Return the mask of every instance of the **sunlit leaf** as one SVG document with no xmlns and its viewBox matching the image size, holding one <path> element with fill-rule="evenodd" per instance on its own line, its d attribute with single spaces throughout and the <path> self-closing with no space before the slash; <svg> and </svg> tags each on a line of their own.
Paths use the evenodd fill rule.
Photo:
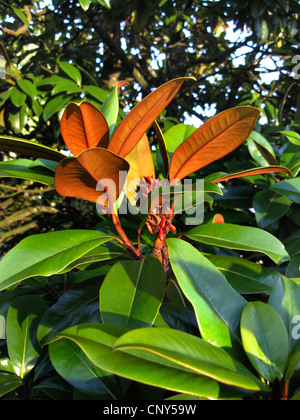
<svg viewBox="0 0 300 420">
<path fill-rule="evenodd" d="M 130 169 L 128 173 L 126 185 L 127 187 L 125 191 L 126 195 L 129 200 L 136 194 L 136 189 L 140 183 L 140 180 L 142 180 L 146 177 L 150 177 L 155 176 L 155 172 L 153 160 L 151 151 L 147 135 L 145 134 L 142 139 L 128 155 L 127 155 L 125 160 L 129 163 Z"/>
<path fill-rule="evenodd" d="M 226 181 L 232 179 L 240 178 L 249 176 L 260 175 L 260 174 L 283 173 L 293 176 L 293 175 L 289 169 L 284 167 L 278 166 L 267 166 L 269 167 L 261 168 L 255 168 L 238 173 L 234 174 L 229 174 L 214 180 L 212 180 L 212 182 L 217 183 Z"/>
<path fill-rule="evenodd" d="M 289 353 L 289 344 L 287 331 L 283 322 L 278 313 L 272 307 L 261 302 L 250 302 L 244 310 L 241 320 L 241 334 L 245 350 L 250 361 L 260 375 L 268 381 L 273 382 L 276 378 L 281 380 L 285 370 Z"/>
<path fill-rule="evenodd" d="M 126 177 L 130 165 L 123 159 L 105 149 L 97 148 L 84 150 L 77 158 L 68 158 L 60 162 L 56 171 L 55 178 L 55 187 L 59 194 L 69 197 L 76 197 L 93 202 L 97 202 L 100 196 L 104 194 L 104 191 L 96 190 L 98 181 L 104 187 L 109 185 L 104 185 L 108 179 L 116 191 L 109 191 L 113 198 L 118 198 L 119 194 L 122 190 Z"/>
<path fill-rule="evenodd" d="M 109 145 L 108 149 L 122 157 L 126 157 L 133 149 L 141 139 L 144 134 L 161 113 L 175 97 L 185 80 L 193 80 L 195 78 L 185 77 L 172 80 L 161 86 L 145 98 L 129 113 L 118 127 Z"/>
<path fill-rule="evenodd" d="M 107 122 L 109 127 L 109 131 L 110 135 L 112 135 L 114 131 L 119 111 L 119 96 L 118 98 L 119 90 L 123 87 L 128 85 L 130 84 L 126 81 L 122 81 L 118 82 L 113 90 L 107 99 L 101 107 L 101 111 L 103 114 Z"/>
<path fill-rule="evenodd" d="M 61 122 L 61 134 L 68 148 L 75 156 L 85 150 L 90 148 L 101 147 L 106 148 L 109 141 L 109 128 L 106 120 L 102 113 L 92 104 L 85 101 L 79 106 L 74 103 L 68 105 L 63 115 Z"/>
<path fill-rule="evenodd" d="M 225 156 L 230 153 L 243 143 L 247 139 L 254 128 L 260 113 L 257 108 L 249 107 L 236 107 L 223 112 L 212 118 L 195 131 L 189 138 L 176 149 L 171 162 L 170 173 L 170 180 L 181 179 L 209 164 Z"/>
</svg>

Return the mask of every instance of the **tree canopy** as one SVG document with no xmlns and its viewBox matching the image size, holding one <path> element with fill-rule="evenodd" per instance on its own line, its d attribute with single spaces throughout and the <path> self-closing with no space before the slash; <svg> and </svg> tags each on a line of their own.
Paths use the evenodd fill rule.
<svg viewBox="0 0 300 420">
<path fill-rule="evenodd" d="M 64 108 L 72 101 L 88 100 L 98 107 L 103 105 L 118 81 L 128 81 L 129 85 L 120 92 L 121 112 L 128 112 L 135 104 L 160 85 L 176 77 L 193 76 L 197 81 L 185 83 L 179 93 L 158 121 L 165 132 L 178 122 L 199 125 L 218 112 L 240 105 L 252 105 L 262 110 L 262 122 L 266 135 L 293 125 L 295 130 L 300 119 L 300 89 L 296 76 L 300 34 L 298 26 L 300 7 L 297 0 L 192 1 L 185 0 L 14 0 L 9 2 L 1 0 L 0 64 L 6 61 L 6 77 L 0 80 L 0 135 L 23 138 L 61 150 L 65 149 L 60 130 L 60 122 Z M 29 196 L 16 187 L 17 180 L 6 180 L 0 197 L 12 200 L 15 196 L 14 211 L 21 211 L 18 220 L 28 220 L 27 230 L 37 225 L 28 218 L 34 201 L 37 211 L 48 212 L 49 217 L 39 220 L 39 230 L 47 229 L 52 217 L 65 227 L 89 225 L 89 212 L 85 204 L 71 201 L 71 207 L 59 198 L 54 199 L 51 191 L 40 196 L 40 189 L 31 186 Z M 283 144 L 276 138 L 269 138 L 276 151 Z M 10 217 L 10 208 L 5 200 L 2 210 Z M 155 145 L 157 141 L 152 133 L 150 140 Z M 6 159 L 1 151 L 0 160 Z M 59 208 L 61 219 L 55 212 Z"/>
<path fill-rule="evenodd" d="M 244 104 L 258 106 L 264 110 L 269 121 L 290 121 L 295 119 L 299 88 L 292 76 L 293 57 L 297 55 L 300 37 L 297 22 L 299 18 L 300 6 L 296 0 L 232 1 L 146 0 L 56 0 L 48 1 L 23 0 L 10 2 L 0 1 L 0 10 L 3 22 L 1 41 L 12 63 L 8 78 L 1 83 L 2 120 L 11 122 L 8 126 L 12 132 L 44 137 L 44 141 L 57 141 L 57 114 L 67 102 L 85 97 L 100 103 L 106 100 L 108 90 L 121 80 L 126 80 L 131 83 L 124 93 L 126 104 L 130 107 L 153 89 L 174 77 L 191 76 L 197 77 L 197 82 L 184 88 L 179 98 L 168 110 L 170 115 L 180 120 L 188 116 L 194 116 L 202 121 L 215 113 L 234 106 Z"/>
</svg>

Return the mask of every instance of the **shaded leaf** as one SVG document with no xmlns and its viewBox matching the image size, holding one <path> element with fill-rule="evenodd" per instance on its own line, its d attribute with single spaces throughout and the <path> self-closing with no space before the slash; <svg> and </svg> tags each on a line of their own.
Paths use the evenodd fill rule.
<svg viewBox="0 0 300 420">
<path fill-rule="evenodd" d="M 61 330 L 77 325 L 89 322 L 100 322 L 99 297 L 100 286 L 99 282 L 92 279 L 71 287 L 71 288 L 64 293 L 62 295 L 56 303 L 49 308 L 40 321 L 37 332 L 37 337 L 41 345 L 43 346 L 53 341 Z"/>
<path fill-rule="evenodd" d="M 299 337 L 293 335 L 293 328 L 296 326 L 293 324 L 294 318 L 298 319 L 297 318 L 300 314 L 300 286 L 295 282 L 293 280 L 283 276 L 281 276 L 276 285 L 270 297 L 268 304 L 273 307 L 281 317 L 285 325 L 288 332 L 289 337 L 290 349 L 292 349 L 296 344 Z"/>
<path fill-rule="evenodd" d="M 39 167 L 31 168 L 32 161 L 25 159 L 18 159 L 16 160 L 12 160 L 0 162 L 0 178 L 3 177 L 17 178 L 29 180 L 40 183 L 45 185 L 54 186 L 54 177 L 52 172 L 45 168 Z"/>
<path fill-rule="evenodd" d="M 164 136 L 157 122 L 155 120 L 153 123 L 153 128 L 155 132 L 157 140 L 158 140 L 159 150 L 163 161 L 164 167 L 164 174 L 165 178 L 167 178 L 169 173 L 170 162 L 168 153 Z"/>
<path fill-rule="evenodd" d="M 18 153 L 24 155 L 52 160 L 58 162 L 65 158 L 65 155 L 55 150 L 40 144 L 31 141 L 23 140 L 15 138 L 0 136 L 0 151 L 6 151 Z"/>
<path fill-rule="evenodd" d="M 300 179 L 298 176 L 298 178 L 287 180 L 282 181 L 270 187 L 271 190 L 276 192 L 277 193 L 285 196 L 291 200 L 298 204 L 300 204 Z"/>
<path fill-rule="evenodd" d="M 5 372 L 0 372 L 0 397 L 18 388 L 23 385 L 23 383 L 20 378 L 13 374 Z"/>
<path fill-rule="evenodd" d="M 41 349 L 38 343 L 36 334 L 39 321 L 47 309 L 48 307 L 45 301 L 39 296 L 24 295 L 18 297 L 13 300 L 8 310 L 6 332 L 7 330 L 7 346 L 10 360 L 12 363 L 16 374 L 22 379 L 33 369 L 41 353 Z"/>
<path fill-rule="evenodd" d="M 263 229 L 270 225 L 275 221 L 281 218 L 289 211 L 291 204 L 290 200 L 286 197 L 280 196 L 274 192 L 267 190 L 262 190 L 256 194 L 253 201 L 253 205 L 255 210 L 255 215 L 257 222 L 258 226 Z"/>
</svg>

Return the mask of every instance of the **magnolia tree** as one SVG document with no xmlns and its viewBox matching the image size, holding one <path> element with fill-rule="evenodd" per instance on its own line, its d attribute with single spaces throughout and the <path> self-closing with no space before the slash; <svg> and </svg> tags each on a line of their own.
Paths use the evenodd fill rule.
<svg viewBox="0 0 300 420">
<path fill-rule="evenodd" d="M 287 249 L 279 239 L 266 230 L 240 224 L 226 223 L 222 214 L 216 214 L 208 221 L 203 218 L 213 201 L 212 196 L 222 196 L 226 181 L 257 176 L 264 180 L 263 204 L 284 206 L 298 200 L 298 167 L 279 165 L 274 155 L 262 140 L 255 140 L 266 164 L 233 173 L 212 173 L 203 179 L 198 179 L 199 170 L 233 152 L 252 136 L 261 111 L 252 106 L 240 106 L 223 111 L 192 132 L 171 153 L 157 119 L 174 98 L 183 84 L 193 79 L 184 77 L 174 79 L 159 87 L 139 103 L 120 122 L 118 92 L 125 82 L 118 83 L 101 109 L 86 101 L 66 105 L 61 120 L 61 134 L 70 153 L 67 155 L 35 142 L 2 136 L 0 140 L 0 150 L 24 154 L 36 159 L 18 159 L 2 162 L 1 169 L 7 171 L 5 175 L 53 185 L 59 195 L 93 202 L 105 226 L 94 230 L 80 229 L 61 230 L 29 236 L 8 252 L 0 262 L 0 308 L 5 326 L 5 346 L 1 347 L 0 394 L 4 398 L 18 397 L 29 400 L 42 392 L 54 399 L 53 389 L 64 399 L 127 399 L 147 393 L 150 398 L 267 399 L 298 399 L 300 346 L 299 334 L 300 292 L 298 276 L 299 264 L 294 241 Z M 147 135 L 150 126 L 155 131 L 161 160 L 160 168 L 154 161 Z M 275 217 L 273 210 L 264 217 Z M 125 233 L 133 227 L 134 234 Z"/>
</svg>

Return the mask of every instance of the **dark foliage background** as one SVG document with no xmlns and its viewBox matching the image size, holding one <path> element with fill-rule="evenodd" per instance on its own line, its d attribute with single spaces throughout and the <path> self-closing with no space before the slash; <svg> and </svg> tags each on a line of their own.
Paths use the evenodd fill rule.
<svg viewBox="0 0 300 420">
<path fill-rule="evenodd" d="M 105 0 L 56 0 L 50 1 L 21 0 L 9 2 L 0 1 L 1 41 L 11 61 L 11 66 L 7 68 L 6 79 L 0 81 L 0 134 L 35 140 L 45 145 L 62 149 L 64 145 L 60 133 L 60 119 L 64 106 L 71 101 L 86 98 L 100 107 L 117 81 L 126 80 L 131 84 L 121 93 L 120 102 L 127 111 L 152 90 L 172 78 L 191 75 L 197 78 L 197 83 L 186 83 L 161 120 L 165 132 L 175 123 L 184 122 L 200 124 L 215 113 L 242 104 L 257 106 L 262 110 L 264 119 L 259 130 L 265 131 L 277 152 L 287 139 L 273 134 L 280 127 L 291 126 L 300 116 L 300 97 L 299 84 L 292 74 L 293 58 L 299 51 L 299 33 L 298 26 L 300 6 L 296 0 L 233 1 L 111 0 L 109 9 Z M 54 190 L 30 183 L 3 178 L 0 185 L 1 249 L 3 253 L 25 235 L 60 228 L 94 227 L 99 221 L 93 207 L 86 203 L 59 198 Z M 227 164 L 234 160 L 235 167 L 250 158 L 248 148 L 241 148 L 235 155 L 227 157 Z M 248 212 L 241 220 L 256 223 L 252 214 Z M 222 163 L 207 171 L 225 168 Z M 73 70 L 60 63 L 73 63 Z M 7 155 L 0 152 L 0 160 L 6 159 Z M 150 139 L 155 145 L 155 139 L 150 131 Z M 233 30 L 234 36 L 228 36 Z"/>
</svg>

